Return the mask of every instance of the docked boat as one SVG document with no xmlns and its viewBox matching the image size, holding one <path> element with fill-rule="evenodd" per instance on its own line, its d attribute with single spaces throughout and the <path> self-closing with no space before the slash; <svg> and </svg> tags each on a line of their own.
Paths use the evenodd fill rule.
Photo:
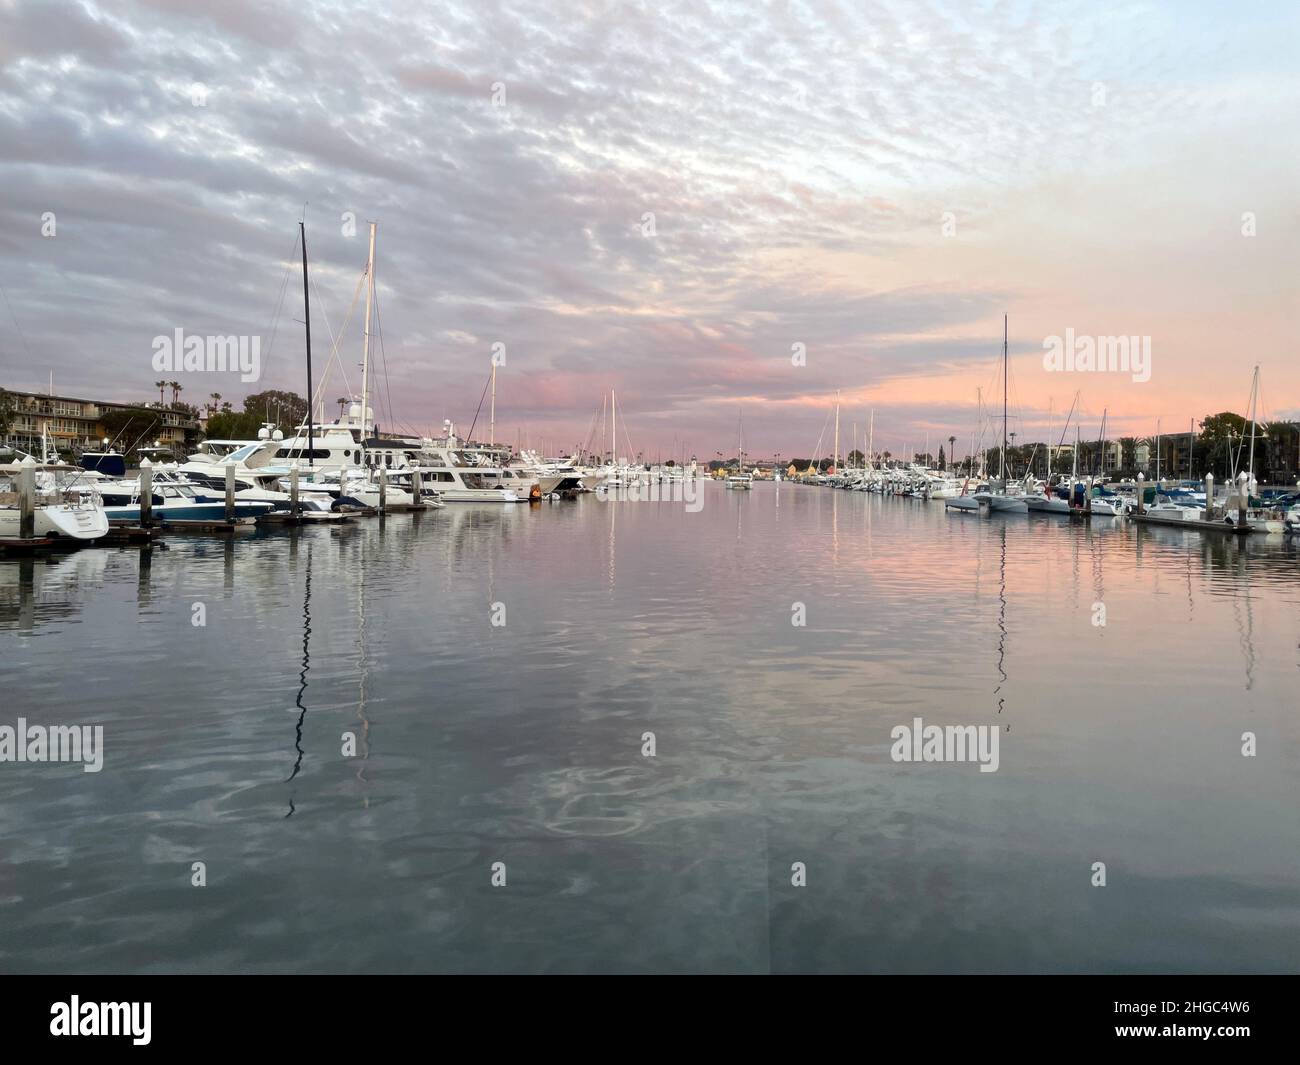
<svg viewBox="0 0 1300 1065">
<path fill-rule="evenodd" d="M 202 493 L 197 486 L 176 481 L 165 480 L 151 485 L 151 519 L 161 522 L 172 521 L 225 522 L 228 515 L 225 499 L 217 501 Z M 110 524 L 127 524 L 141 521 L 140 483 L 138 478 L 102 482 L 96 487 L 103 500 L 104 510 Z M 254 519 L 275 509 L 272 502 L 235 499 L 233 503 L 233 517 L 238 521 Z"/>
<path fill-rule="evenodd" d="M 32 472 L 35 491 L 33 514 L 33 535 L 38 538 L 51 537 L 90 542 L 107 534 L 109 526 L 102 500 L 91 486 L 78 483 L 76 479 L 82 472 L 82 468 L 61 463 L 37 462 L 30 454 L 21 461 L 0 465 L 0 538 L 18 538 L 21 534 L 21 512 L 17 490 L 19 474 L 26 470 Z"/>
<path fill-rule="evenodd" d="M 408 473 L 418 469 L 424 486 L 436 492 L 441 501 L 451 503 L 515 503 L 541 497 L 540 487 L 535 479 L 507 467 L 495 467 L 471 461 L 469 456 L 453 448 L 433 448 L 422 451 Z"/>
</svg>

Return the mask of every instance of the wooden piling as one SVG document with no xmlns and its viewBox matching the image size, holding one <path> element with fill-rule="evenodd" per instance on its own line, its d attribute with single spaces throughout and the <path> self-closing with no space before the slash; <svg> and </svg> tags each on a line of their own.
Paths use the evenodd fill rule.
<svg viewBox="0 0 1300 1065">
<path fill-rule="evenodd" d="M 225 521 L 232 524 L 235 519 L 235 468 L 233 462 L 225 465 Z"/>
</svg>

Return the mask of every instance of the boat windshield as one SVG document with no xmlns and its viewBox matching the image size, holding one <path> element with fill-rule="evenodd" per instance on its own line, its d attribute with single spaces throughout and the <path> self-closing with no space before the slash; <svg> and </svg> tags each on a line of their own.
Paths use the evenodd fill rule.
<svg viewBox="0 0 1300 1065">
<path fill-rule="evenodd" d="M 261 448 L 262 444 L 259 443 L 246 445 L 230 453 L 226 456 L 229 461 L 237 464 L 244 462 Z"/>
</svg>

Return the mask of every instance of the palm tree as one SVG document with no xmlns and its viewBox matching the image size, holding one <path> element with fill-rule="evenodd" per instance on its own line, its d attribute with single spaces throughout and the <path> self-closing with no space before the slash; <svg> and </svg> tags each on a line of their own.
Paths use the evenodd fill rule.
<svg viewBox="0 0 1300 1065">
<path fill-rule="evenodd" d="M 346 397 L 339 397 L 336 401 L 339 407 L 339 415 L 341 420 L 348 401 Z"/>
<path fill-rule="evenodd" d="M 165 381 L 155 381 L 155 387 L 159 388 L 160 394 L 160 399 L 159 406 L 161 407 L 165 404 L 164 393 L 168 383 Z"/>
<path fill-rule="evenodd" d="M 955 435 L 951 435 L 948 439 L 949 443 L 949 449 L 948 458 L 949 464 L 956 468 L 955 451 L 955 443 L 956 439 Z"/>
<path fill-rule="evenodd" d="M 170 388 L 172 389 L 173 401 L 173 407 L 177 406 L 179 393 L 183 390 L 179 382 L 175 381 L 168 382 Z"/>
<path fill-rule="evenodd" d="M 216 408 L 219 408 L 222 394 L 214 392 L 208 397 L 211 401 L 208 406 L 209 414 Z"/>
</svg>

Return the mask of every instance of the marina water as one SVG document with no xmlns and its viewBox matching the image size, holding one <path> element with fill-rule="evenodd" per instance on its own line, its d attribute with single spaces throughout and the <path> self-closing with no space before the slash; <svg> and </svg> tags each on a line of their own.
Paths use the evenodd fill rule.
<svg viewBox="0 0 1300 1065">
<path fill-rule="evenodd" d="M 66 764 L 0 763 L 0 969 L 37 972 L 692 971 L 1291 971 L 1300 952 L 1300 819 L 1296 819 L 1300 574 L 1295 541 L 1017 515 L 1003 519 L 946 514 L 941 504 L 773 483 L 734 493 L 707 484 L 703 507 L 596 499 L 528 506 L 461 506 L 327 527 L 260 529 L 228 538 L 169 534 L 160 548 L 91 548 L 61 557 L 0 561 L 0 640 L 7 684 L 0 725 L 103 726 L 101 772 Z M 995 727 L 1000 754 L 995 772 L 970 762 L 894 760 L 891 729 L 923 725 Z"/>
</svg>

